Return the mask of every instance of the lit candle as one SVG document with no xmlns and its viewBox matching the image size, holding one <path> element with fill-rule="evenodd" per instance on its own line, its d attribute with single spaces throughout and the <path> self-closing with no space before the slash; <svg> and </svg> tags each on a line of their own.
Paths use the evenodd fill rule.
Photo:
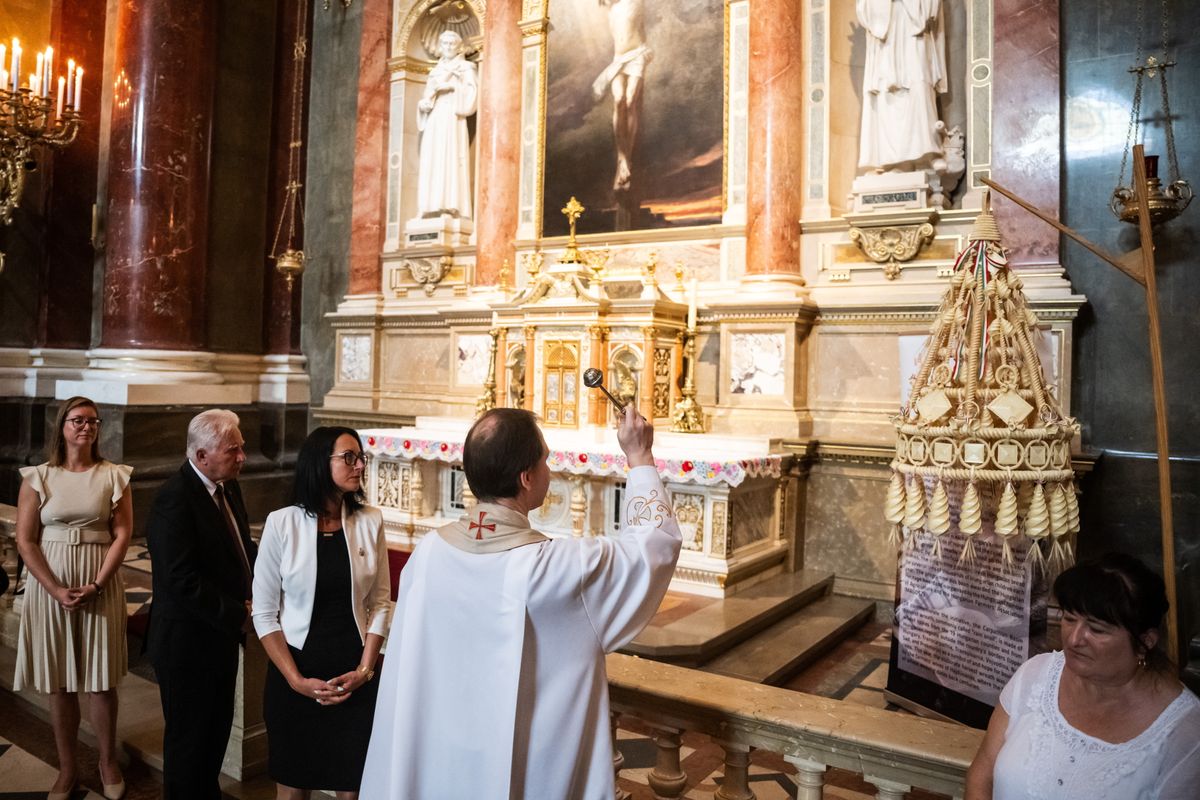
<svg viewBox="0 0 1200 800">
<path fill-rule="evenodd" d="M 689 302 L 687 320 L 687 326 L 689 330 L 694 331 L 696 327 L 697 315 L 697 288 L 698 282 L 696 278 L 692 278 L 690 286 L 689 297 Z"/>
<path fill-rule="evenodd" d="M 81 68 L 77 68 L 75 76 L 75 109 L 78 114 L 81 108 L 82 86 L 82 78 L 84 70 Z"/>
<path fill-rule="evenodd" d="M 8 91 L 7 90 L 9 84 L 8 79 L 8 70 L 0 66 L 0 90 Z"/>
<path fill-rule="evenodd" d="M 66 105 L 72 108 L 74 102 L 73 91 L 74 87 L 73 78 L 73 74 L 75 70 L 75 63 L 73 59 L 69 59 L 66 77 L 67 88 Z"/>
<path fill-rule="evenodd" d="M 36 54 L 36 64 L 34 72 L 34 75 L 39 78 L 39 85 L 44 66 L 44 53 L 40 52 Z"/>
<path fill-rule="evenodd" d="M 61 75 L 58 80 L 56 115 L 57 118 L 62 118 L 63 110 L 66 78 Z"/>
<path fill-rule="evenodd" d="M 36 97 L 40 95 L 40 74 L 36 73 L 29 76 L 29 87 L 32 95 Z"/>
<path fill-rule="evenodd" d="M 7 62 L 6 58 L 7 52 L 7 45 L 0 43 L 0 71 L 4 76 L 8 76 L 8 71 L 6 68 Z M 0 89 L 6 90 L 8 87 L 7 80 L 3 81 L 0 81 Z"/>
<path fill-rule="evenodd" d="M 44 78 L 42 83 L 43 87 L 43 97 L 47 97 L 52 86 L 53 80 L 53 70 L 52 65 L 54 49 L 49 45 L 46 49 Z"/>
<path fill-rule="evenodd" d="M 20 89 L 20 68 L 21 50 L 18 39 L 14 38 L 12 47 L 11 68 L 11 79 L 14 92 Z"/>
</svg>

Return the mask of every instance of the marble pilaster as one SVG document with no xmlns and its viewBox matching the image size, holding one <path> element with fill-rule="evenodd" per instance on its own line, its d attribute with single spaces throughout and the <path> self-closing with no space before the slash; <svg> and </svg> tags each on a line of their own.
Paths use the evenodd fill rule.
<svg viewBox="0 0 1200 800">
<path fill-rule="evenodd" d="M 992 128 L 992 179 L 1055 216 L 1060 208 L 1061 77 L 1059 22 L 1060 0 L 994 0 L 993 12 L 994 38 Z M 996 216 L 1009 256 L 1009 263 L 1015 266 L 1055 264 L 1059 263 L 1059 235 L 1055 230 L 1039 222 L 1004 198 L 994 198 Z"/>
<path fill-rule="evenodd" d="M 388 0 L 362 0 L 362 26 L 359 61 L 354 164 L 348 295 L 379 294 L 382 286 L 382 267 L 380 255 L 383 244 L 383 221 L 385 217 L 384 173 L 380 166 L 386 163 L 386 132 L 390 92 L 387 62 L 391 14 Z"/>
<path fill-rule="evenodd" d="M 804 5 L 793 0 L 759 0 L 749 16 L 749 55 L 748 118 L 754 122 L 749 126 L 748 149 L 746 248 L 746 271 L 748 275 L 788 274 L 800 283 L 800 219 L 802 212 L 802 190 L 804 83 L 802 52 Z"/>
<path fill-rule="evenodd" d="M 120 90 L 113 95 L 108 171 L 107 256 L 102 302 L 102 343 L 105 347 L 195 350 L 205 343 L 205 329 L 210 145 L 213 114 L 217 7 L 213 4 L 149 0 L 116 4 L 112 75 Z"/>
<path fill-rule="evenodd" d="M 522 8 L 521 0 L 495 0 L 489 2 L 485 21 L 481 86 L 478 121 L 478 179 L 476 284 L 491 285 L 498 282 L 501 266 L 506 260 L 511 264 L 517 263 L 513 249 L 513 240 L 516 234 L 519 210 L 522 36 L 519 26 Z"/>
</svg>

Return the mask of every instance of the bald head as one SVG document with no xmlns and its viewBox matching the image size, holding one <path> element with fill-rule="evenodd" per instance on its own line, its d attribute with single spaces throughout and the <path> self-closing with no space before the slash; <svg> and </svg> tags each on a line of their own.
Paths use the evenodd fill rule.
<svg viewBox="0 0 1200 800">
<path fill-rule="evenodd" d="M 476 421 L 467 434 L 463 454 L 463 469 L 472 492 L 479 501 L 492 501 L 505 498 L 515 498 L 521 490 L 521 474 L 532 469 L 546 457 L 543 439 L 534 414 L 524 409 L 498 408 L 487 412 Z"/>
</svg>

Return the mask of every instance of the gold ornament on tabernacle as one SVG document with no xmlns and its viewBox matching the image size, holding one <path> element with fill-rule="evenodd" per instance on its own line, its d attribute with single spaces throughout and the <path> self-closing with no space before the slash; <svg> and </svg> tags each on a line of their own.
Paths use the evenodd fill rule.
<svg viewBox="0 0 1200 800">
<path fill-rule="evenodd" d="M 1035 343 L 1041 335 L 1039 323 L 1024 294 L 1022 279 L 1009 268 L 987 197 L 966 245 L 954 263 L 954 271 L 937 312 L 906 402 L 895 422 L 899 438 L 892 467 L 907 485 L 904 525 L 913 533 L 918 491 L 924 513 L 923 480 L 935 477 L 948 497 L 961 487 L 964 507 L 959 514 L 958 531 L 967 537 L 958 563 L 973 563 L 976 554 L 972 537 L 983 532 L 984 506 L 994 503 L 995 531 L 1004 539 L 1004 563 L 1013 565 L 1011 537 L 1025 533 L 1036 550 L 1051 531 L 1045 489 L 1040 496 L 1041 512 L 1033 499 L 1036 485 L 1063 486 L 1061 522 L 1067 532 L 1054 539 L 1063 558 L 1055 559 L 1055 567 L 1069 564 L 1070 505 L 1074 492 L 1070 450 L 1080 425 L 1064 412 L 1044 374 Z M 937 500 L 930 499 L 928 531 L 943 524 Z M 885 514 L 890 523 L 894 511 L 890 492 Z M 1040 549 L 1027 558 L 1040 565 L 1043 554 Z M 1032 503 L 1033 525 L 1028 522 Z"/>
</svg>

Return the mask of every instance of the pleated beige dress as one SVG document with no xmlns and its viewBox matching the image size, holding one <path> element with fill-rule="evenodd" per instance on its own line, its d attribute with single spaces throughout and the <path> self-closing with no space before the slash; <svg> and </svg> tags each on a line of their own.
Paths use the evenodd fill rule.
<svg viewBox="0 0 1200 800">
<path fill-rule="evenodd" d="M 25 584 L 13 690 L 30 687 L 38 691 L 97 692 L 115 687 L 128 670 L 125 589 L 119 573 L 110 578 L 98 597 L 75 611 L 66 611 L 32 575 Z M 85 472 L 73 472 L 46 464 L 19 470 L 40 497 L 40 545 L 54 577 L 65 586 L 76 587 L 94 582 L 111 544 L 109 522 L 113 509 L 129 485 L 132 467 L 101 461 Z"/>
</svg>

